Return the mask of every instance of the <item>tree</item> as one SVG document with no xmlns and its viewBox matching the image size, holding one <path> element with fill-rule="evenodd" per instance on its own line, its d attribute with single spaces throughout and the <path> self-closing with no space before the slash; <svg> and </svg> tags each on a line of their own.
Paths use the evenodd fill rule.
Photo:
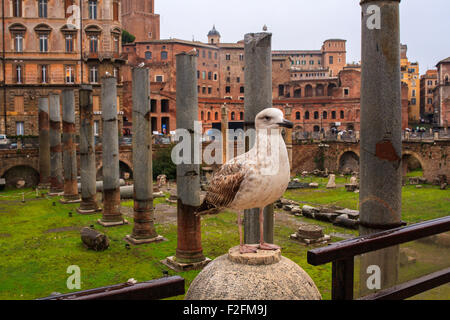
<svg viewBox="0 0 450 320">
<path fill-rule="evenodd" d="M 122 30 L 122 43 L 124 44 L 131 43 L 135 41 L 136 37 L 125 30 Z"/>
</svg>

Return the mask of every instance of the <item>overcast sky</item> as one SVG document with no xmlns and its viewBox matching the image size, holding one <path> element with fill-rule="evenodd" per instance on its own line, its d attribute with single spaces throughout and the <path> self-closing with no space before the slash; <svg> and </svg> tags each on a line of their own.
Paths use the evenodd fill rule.
<svg viewBox="0 0 450 320">
<path fill-rule="evenodd" d="M 284 49 L 319 50 L 324 40 L 331 38 L 347 39 L 348 62 L 360 61 L 361 8 L 358 0 L 167 0 L 155 0 L 156 13 L 161 15 L 161 39 L 175 38 L 207 42 L 207 34 L 214 24 L 221 35 L 221 42 L 236 42 L 243 39 L 245 33 L 262 31 L 264 23 L 269 27 L 268 31 L 273 33 L 273 50 Z M 420 74 L 424 73 L 429 68 L 433 68 L 437 62 L 450 56 L 450 17 L 450 0 L 402 0 L 400 5 L 401 15 L 401 42 L 408 45 L 408 58 L 412 61 L 418 61 L 420 65 Z"/>
</svg>

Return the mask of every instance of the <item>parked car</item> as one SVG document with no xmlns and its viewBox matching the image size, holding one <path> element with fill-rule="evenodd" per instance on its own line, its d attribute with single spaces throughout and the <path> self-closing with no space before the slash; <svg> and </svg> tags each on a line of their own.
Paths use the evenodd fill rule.
<svg viewBox="0 0 450 320">
<path fill-rule="evenodd" d="M 6 145 L 10 143 L 10 142 L 6 135 L 2 134 L 0 134 L 0 144 L 2 145 Z"/>
</svg>

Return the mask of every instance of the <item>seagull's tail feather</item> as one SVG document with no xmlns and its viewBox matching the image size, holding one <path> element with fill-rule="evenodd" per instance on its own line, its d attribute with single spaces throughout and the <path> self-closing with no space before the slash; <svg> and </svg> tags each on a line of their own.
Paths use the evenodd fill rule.
<svg viewBox="0 0 450 320">
<path fill-rule="evenodd" d="M 213 215 L 218 214 L 220 213 L 222 209 L 215 206 L 207 201 L 205 201 L 195 210 L 195 214 L 196 216 L 207 215 Z"/>
</svg>

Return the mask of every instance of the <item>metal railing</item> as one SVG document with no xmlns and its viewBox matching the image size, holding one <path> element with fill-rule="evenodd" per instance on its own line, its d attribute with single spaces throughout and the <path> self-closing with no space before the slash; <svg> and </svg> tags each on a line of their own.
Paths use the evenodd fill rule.
<svg viewBox="0 0 450 320">
<path fill-rule="evenodd" d="M 354 300 L 353 288 L 354 282 L 354 257 L 366 253 L 413 241 L 445 232 L 450 231 L 450 216 L 446 217 L 437 219 L 411 225 L 339 242 L 330 245 L 326 247 L 310 250 L 307 254 L 307 260 L 309 264 L 317 266 L 332 262 L 332 300 Z M 363 300 L 400 299 L 405 299 L 445 284 L 450 282 L 450 268 L 448 268 L 378 292 L 374 294 L 359 298 Z"/>
<path fill-rule="evenodd" d="M 51 296 L 36 300 L 156 300 L 163 299 L 185 294 L 185 280 L 179 276 L 174 276 L 133 284 L 125 283 L 109 286 L 71 293 Z"/>
</svg>

